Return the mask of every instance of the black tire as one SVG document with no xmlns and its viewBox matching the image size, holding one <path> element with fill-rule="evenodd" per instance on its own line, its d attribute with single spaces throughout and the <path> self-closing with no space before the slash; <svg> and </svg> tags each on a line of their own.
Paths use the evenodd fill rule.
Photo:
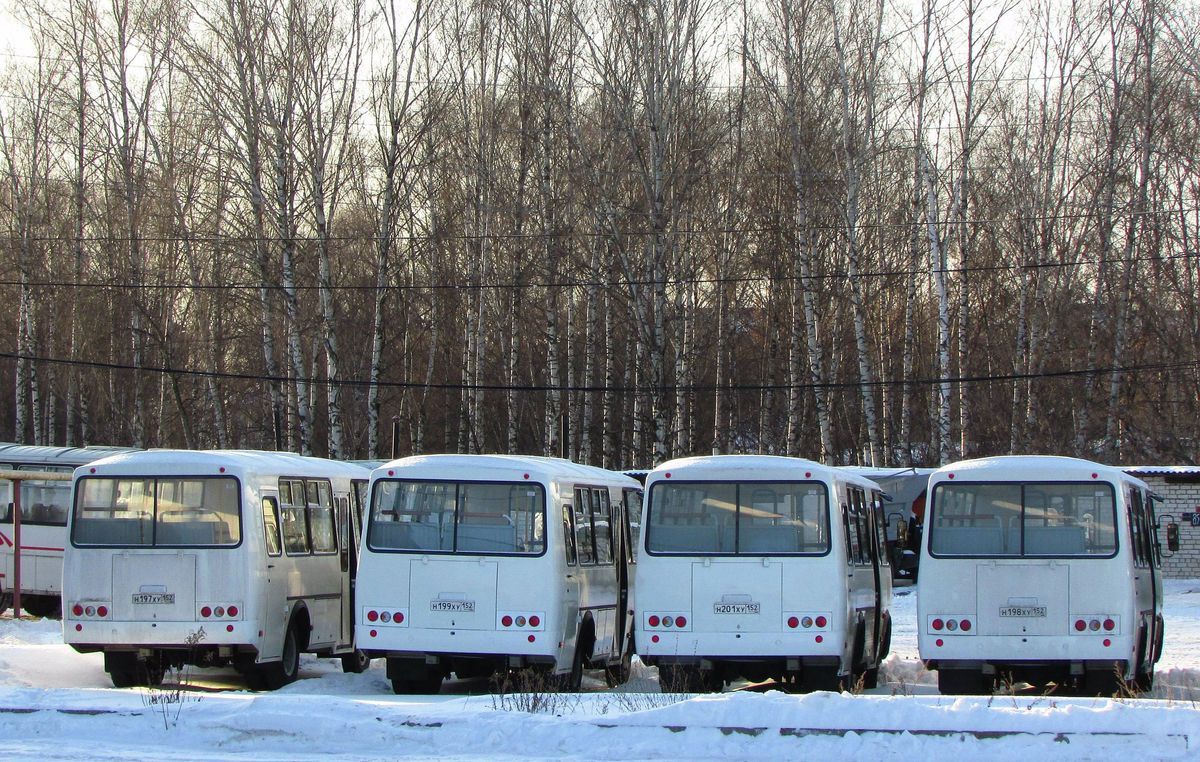
<svg viewBox="0 0 1200 762">
<path fill-rule="evenodd" d="M 628 681 L 631 673 L 631 663 L 632 655 L 628 650 L 617 664 L 607 666 L 605 669 L 605 680 L 608 687 L 613 688 L 622 685 Z"/>
<path fill-rule="evenodd" d="M 22 598 L 22 607 L 25 612 L 32 616 L 43 618 L 62 618 L 61 598 L 54 596 L 30 595 Z"/>
<path fill-rule="evenodd" d="M 862 674 L 862 685 L 864 690 L 876 689 L 878 683 L 879 667 L 874 667 L 866 670 Z"/>
<path fill-rule="evenodd" d="M 351 652 L 340 656 L 343 673 L 361 674 L 370 668 L 371 659 L 362 651 L 357 649 Z"/>
<path fill-rule="evenodd" d="M 573 657 L 570 672 L 563 677 L 562 687 L 564 691 L 573 692 L 577 692 L 581 690 L 583 673 L 583 664 L 584 658 L 581 644 L 577 644 Z"/>
<path fill-rule="evenodd" d="M 256 674 L 254 678 L 248 679 L 248 683 L 255 690 L 276 690 L 295 681 L 298 675 L 299 657 L 299 642 L 295 626 L 290 624 L 285 635 L 282 653 L 280 660 L 259 665 L 255 670 Z"/>
<path fill-rule="evenodd" d="M 947 669 L 943 668 L 938 670 L 938 690 L 943 695 L 988 695 L 992 694 L 993 681 L 990 676 L 985 674 L 978 670 L 964 669 Z"/>
<path fill-rule="evenodd" d="M 1103 697 L 1112 697 L 1120 693 L 1122 686 L 1121 675 L 1115 670 L 1095 669 L 1097 670 L 1087 670 L 1082 681 L 1082 691 L 1084 696 Z"/>
<path fill-rule="evenodd" d="M 849 676 L 839 674 L 839 668 L 835 666 L 808 666 L 803 669 L 799 683 L 801 688 L 805 692 L 824 691 L 841 692 L 847 689 Z"/>
</svg>

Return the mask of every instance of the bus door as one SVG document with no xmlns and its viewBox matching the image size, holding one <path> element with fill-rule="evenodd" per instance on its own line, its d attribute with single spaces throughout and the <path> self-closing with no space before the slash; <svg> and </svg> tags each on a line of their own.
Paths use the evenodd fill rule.
<svg viewBox="0 0 1200 762">
<path fill-rule="evenodd" d="M 341 623 L 339 645 L 348 646 L 353 643 L 354 620 L 353 616 L 356 566 L 355 554 L 357 546 L 358 533 L 356 523 L 356 512 L 351 507 L 351 496 L 338 494 L 334 498 L 337 526 L 341 600 Z"/>
<path fill-rule="evenodd" d="M 571 502 L 565 501 L 560 504 L 566 571 L 563 589 L 564 593 L 560 608 L 563 618 L 563 629 L 562 638 L 564 643 L 576 641 L 578 630 L 581 582 L 581 560 L 577 541 L 575 509 Z M 590 555 L 592 548 L 586 547 L 585 552 Z"/>
<path fill-rule="evenodd" d="M 616 555 L 617 569 L 619 587 L 616 642 L 618 655 L 633 652 L 632 634 L 633 618 L 630 591 L 633 566 L 636 562 L 636 546 L 631 524 L 639 522 L 641 494 L 638 490 L 624 489 L 619 506 L 614 506 L 614 518 L 617 528 L 615 540 L 620 545 Z"/>
<path fill-rule="evenodd" d="M 264 488 L 260 491 L 265 553 L 251 554 L 261 559 L 264 566 L 261 585 L 257 586 L 260 621 L 276 626 L 274 619 L 281 616 L 278 612 L 286 611 L 287 588 L 287 569 L 281 565 L 283 542 L 281 528 L 281 508 L 279 491 L 273 488 Z M 262 640 L 260 658 L 278 658 L 281 654 L 281 639 L 271 637 Z"/>
<path fill-rule="evenodd" d="M 854 565 L 853 582 L 856 589 L 853 593 L 857 609 L 865 607 L 869 609 L 864 620 L 864 636 L 862 656 L 865 663 L 868 654 L 874 655 L 878 653 L 881 634 L 881 591 L 877 536 L 873 531 L 872 511 L 868 507 L 864 490 L 859 487 L 847 487 L 846 497 L 849 510 L 847 531 L 850 535 L 852 560 Z"/>
</svg>

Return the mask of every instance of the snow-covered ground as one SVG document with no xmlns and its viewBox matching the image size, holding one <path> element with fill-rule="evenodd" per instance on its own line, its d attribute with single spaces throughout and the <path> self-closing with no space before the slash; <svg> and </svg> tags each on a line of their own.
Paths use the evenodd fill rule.
<svg viewBox="0 0 1200 762">
<path fill-rule="evenodd" d="M 451 682 L 438 697 L 393 696 L 380 661 L 363 675 L 343 674 L 336 662 L 305 658 L 300 680 L 275 694 L 244 692 L 235 672 L 219 670 L 190 670 L 186 690 L 113 690 L 98 655 L 78 655 L 62 644 L 58 621 L 0 621 L 0 759 L 300 759 L 333 754 L 356 759 L 411 758 L 748 759 L 814 757 L 834 759 L 978 759 L 1053 758 L 1057 760 L 1110 759 L 1119 754 L 1146 759 L 1200 759 L 1200 580 L 1167 582 L 1167 638 L 1154 692 L 1149 698 L 1117 700 L 1025 695 L 950 698 L 937 695 L 935 675 L 925 672 L 916 656 L 916 593 L 900 589 L 894 603 L 895 637 L 880 687 L 863 695 L 820 693 L 794 696 L 761 688 L 701 696 L 661 694 L 654 669 L 638 668 L 630 684 L 613 691 L 589 676 L 583 694 L 492 696 L 483 682 Z M 541 713 L 527 711 L 534 699 L 544 702 Z"/>
</svg>

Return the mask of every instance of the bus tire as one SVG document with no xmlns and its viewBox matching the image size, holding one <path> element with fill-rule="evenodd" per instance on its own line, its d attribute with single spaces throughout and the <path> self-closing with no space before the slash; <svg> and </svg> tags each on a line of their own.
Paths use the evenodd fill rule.
<svg viewBox="0 0 1200 762">
<path fill-rule="evenodd" d="M 840 674 L 838 665 L 831 665 L 827 666 L 807 666 L 803 668 L 800 683 L 802 688 L 805 692 L 826 691 L 839 693 L 847 689 L 848 676 Z"/>
<path fill-rule="evenodd" d="M 605 680 L 607 685 L 611 688 L 620 686 L 627 682 L 630 678 L 632 653 L 627 650 L 618 663 L 606 666 L 605 671 Z"/>
<path fill-rule="evenodd" d="M 356 649 L 353 651 L 340 656 L 343 673 L 361 674 L 370 668 L 371 658 L 360 650 Z"/>
<path fill-rule="evenodd" d="M 982 671 L 970 669 L 953 669 L 939 668 L 937 677 L 939 693 L 943 695 L 987 695 L 992 693 L 992 681 L 989 675 L 985 675 Z"/>
<path fill-rule="evenodd" d="M 274 691 L 296 680 L 298 675 L 299 657 L 299 642 L 294 623 L 288 626 L 285 636 L 280 660 L 259 665 L 256 670 L 256 678 L 250 681 L 255 690 L 265 690 Z"/>
</svg>

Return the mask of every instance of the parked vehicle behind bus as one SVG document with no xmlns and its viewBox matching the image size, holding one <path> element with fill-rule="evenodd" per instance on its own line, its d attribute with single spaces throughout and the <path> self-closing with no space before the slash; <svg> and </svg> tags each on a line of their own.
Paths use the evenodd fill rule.
<svg viewBox="0 0 1200 762">
<path fill-rule="evenodd" d="M 946 694 L 991 693 L 998 683 L 1052 684 L 1093 694 L 1111 695 L 1122 687 L 1149 689 L 1163 643 L 1161 559 L 1151 493 L 1145 483 L 1112 467 L 1067 457 L 1012 456 L 962 461 L 939 469 L 929 477 L 930 500 L 918 603 L 918 650 L 928 669 L 937 669 L 939 689 Z"/>
<path fill-rule="evenodd" d="M 795 458 L 731 455 L 679 459 L 662 464 L 647 476 L 643 548 L 636 573 L 637 604 L 635 638 L 640 659 L 657 667 L 666 690 L 717 690 L 738 676 L 753 680 L 775 679 L 804 690 L 845 688 L 858 681 L 873 688 L 890 646 L 891 576 L 884 544 L 885 531 L 880 490 L 873 482 L 846 471 Z"/>
<path fill-rule="evenodd" d="M 433 455 L 403 458 L 386 464 L 372 473 L 369 517 L 361 557 L 356 632 L 361 647 L 371 656 L 386 657 L 388 676 L 396 693 L 436 693 L 451 672 L 462 678 L 488 676 L 514 669 L 532 668 L 577 690 L 585 667 L 604 668 L 612 684 L 626 680 L 630 663 L 629 566 L 632 562 L 629 514 L 640 512 L 641 484 L 624 475 L 559 459 L 496 455 Z"/>
<path fill-rule="evenodd" d="M 327 460 L 274 452 L 149 450 L 110 457 L 76 469 L 64 567 L 64 641 L 80 652 L 104 652 L 105 667 L 116 687 L 161 683 L 166 668 L 186 664 L 205 666 L 234 665 L 256 689 L 274 689 L 296 679 L 300 652 L 342 657 L 344 669 L 360 672 L 368 663 L 353 644 L 353 584 L 360 501 L 370 473 L 361 467 Z"/>
<path fill-rule="evenodd" d="M 883 492 L 883 509 L 887 527 L 887 545 L 894 581 L 917 581 L 919 556 L 923 529 L 928 477 L 936 469 L 911 467 L 907 468 L 883 468 L 863 466 L 848 466 L 843 468 L 875 482 Z"/>
<path fill-rule="evenodd" d="M 71 499 L 70 481 L 21 481 L 21 607 L 33 616 L 60 616 L 61 610 L 62 560 L 66 534 L 66 525 Z M 77 467 L 108 456 L 133 450 L 128 448 L 71 447 L 33 446 L 3 443 L 0 447 L 0 470 L 9 470 L 71 474 Z M 12 481 L 0 479 L 0 614 L 12 604 L 12 585 L 15 579 L 14 529 Z"/>
</svg>

